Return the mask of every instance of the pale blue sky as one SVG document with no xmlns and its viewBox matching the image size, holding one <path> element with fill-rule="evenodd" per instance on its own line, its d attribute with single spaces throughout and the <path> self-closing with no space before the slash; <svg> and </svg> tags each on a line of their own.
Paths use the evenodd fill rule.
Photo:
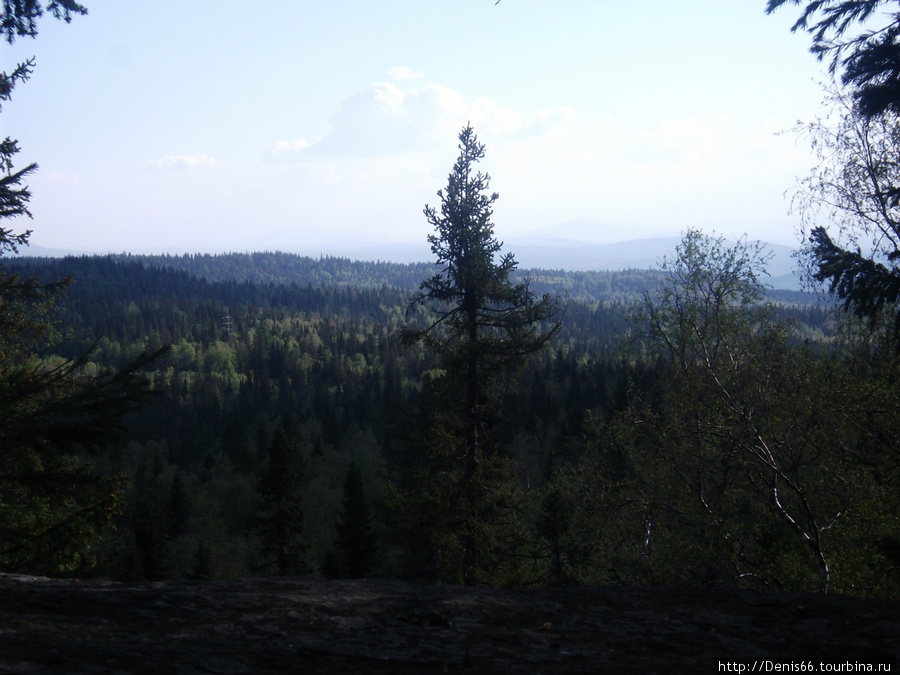
<svg viewBox="0 0 900 675">
<path fill-rule="evenodd" d="M 679 233 L 691 225 L 729 235 L 747 234 L 781 243 L 796 243 L 796 220 L 783 193 L 811 168 L 812 156 L 802 141 L 775 133 L 821 112 L 823 68 L 808 52 L 808 36 L 790 34 L 794 10 L 766 17 L 763 0 L 597 0 L 591 1 L 501 0 L 361 0 L 234 2 L 227 0 L 83 0 L 91 13 L 68 24 L 44 19 L 38 38 L 0 47 L 4 70 L 28 55 L 38 57 L 35 73 L 3 108 L 0 132 L 20 140 L 19 164 L 37 160 L 42 170 L 32 181 L 34 221 L 17 226 L 34 228 L 34 245 L 93 251 L 328 250 L 330 242 L 423 242 L 429 230 L 421 210 L 444 184 L 456 155 L 456 133 L 469 120 L 488 149 L 484 166 L 500 195 L 494 219 L 500 237 L 583 217 L 598 220 L 597 242 Z"/>
</svg>

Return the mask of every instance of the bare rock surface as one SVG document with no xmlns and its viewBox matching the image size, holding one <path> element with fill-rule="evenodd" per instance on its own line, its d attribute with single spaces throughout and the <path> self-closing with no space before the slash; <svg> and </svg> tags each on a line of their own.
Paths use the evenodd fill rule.
<svg viewBox="0 0 900 675">
<path fill-rule="evenodd" d="M 268 578 L 205 582 L 116 583 L 99 581 L 75 582 L 0 574 L 0 673 L 152 673 L 156 674 L 328 672 L 349 673 L 568 673 L 741 672 L 806 672 L 868 672 L 860 666 L 900 668 L 900 603 L 808 594 L 771 594 L 714 589 L 626 588 L 568 588 L 526 592 L 421 585 L 378 579 L 342 581 L 302 578 Z"/>
</svg>

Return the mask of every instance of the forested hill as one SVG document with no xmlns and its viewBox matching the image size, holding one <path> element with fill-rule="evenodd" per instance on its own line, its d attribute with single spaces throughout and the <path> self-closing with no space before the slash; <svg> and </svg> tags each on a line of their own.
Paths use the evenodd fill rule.
<svg viewBox="0 0 900 675">
<path fill-rule="evenodd" d="M 385 286 L 396 289 L 412 290 L 437 270 L 432 263 L 398 263 L 379 261 L 360 261 L 328 256 L 316 258 L 281 252 L 165 255 L 137 255 L 127 254 L 54 258 L 29 257 L 9 260 L 12 264 L 41 270 L 40 274 L 50 279 L 74 274 L 83 283 L 104 259 L 124 265 L 123 270 L 137 270 L 136 266 L 185 273 L 187 277 L 208 282 L 232 282 L 251 284 L 296 285 L 300 287 L 373 289 Z M 632 302 L 640 298 L 645 291 L 656 287 L 662 277 L 660 270 L 634 269 L 607 271 L 576 271 L 528 269 L 516 271 L 515 280 L 530 279 L 532 288 L 536 293 L 565 294 L 569 299 L 588 302 L 605 301 Z M 806 304 L 815 301 L 812 297 L 797 291 L 772 291 L 772 297 L 777 300 Z"/>
<path fill-rule="evenodd" d="M 302 286 L 350 286 L 359 288 L 389 286 L 400 288 L 412 288 L 435 270 L 429 263 L 402 264 L 378 261 L 352 261 L 346 258 L 326 256 L 316 258 L 281 252 L 163 255 L 142 255 L 122 254 L 111 256 L 115 261 L 138 262 L 149 267 L 182 271 L 211 282 L 222 281 L 234 281 L 267 284 L 296 284 Z"/>
<path fill-rule="evenodd" d="M 135 257 L 119 260 L 106 256 L 8 260 L 8 270 L 49 280 L 72 276 L 75 281 L 53 312 L 64 338 L 47 356 L 72 358 L 90 349 L 93 368 L 121 367 L 142 352 L 172 344 L 171 355 L 149 367 L 147 375 L 158 398 L 130 421 L 130 443 L 99 463 L 101 471 L 137 475 L 126 497 L 128 504 L 97 570 L 114 577 L 151 579 L 192 574 L 199 555 L 212 562 L 199 565 L 213 576 L 245 576 L 258 573 L 257 534 L 247 523 L 257 504 L 256 484 L 278 423 L 287 423 L 302 472 L 301 488 L 308 511 L 304 534 L 313 571 L 325 570 L 341 505 L 341 488 L 351 464 L 359 465 L 363 485 L 379 515 L 377 527 L 386 550 L 390 548 L 384 475 L 401 473 L 421 447 L 420 395 L 437 363 L 422 345 L 402 346 L 400 329 L 423 317 L 405 312 L 417 279 L 409 269 L 406 289 L 392 286 L 369 270 L 369 287 L 316 276 L 315 260 L 295 258 L 293 262 L 311 266 L 306 277 L 260 283 L 232 280 L 209 281 L 185 270 L 154 267 Z M 563 330 L 551 348 L 534 355 L 509 401 L 508 426 L 501 431 L 523 456 L 536 483 L 571 444 L 579 444 L 587 410 L 608 410 L 620 396 L 624 380 L 615 354 L 618 342 L 627 329 L 628 302 L 580 302 L 569 298 Z M 169 509 L 184 490 L 188 523 L 167 533 L 157 509 Z M 324 259 L 322 267 L 340 263 Z"/>
<path fill-rule="evenodd" d="M 147 266 L 184 271 L 209 281 L 245 281 L 253 283 L 296 284 L 303 286 L 346 286 L 358 288 L 377 288 L 385 285 L 402 289 L 414 289 L 425 279 L 437 271 L 432 263 L 398 263 L 378 261 L 361 261 L 329 256 L 316 258 L 281 252 L 259 252 L 255 253 L 237 253 L 181 255 L 113 255 L 116 260 L 137 261 Z M 659 273 L 653 270 L 595 271 L 573 272 L 558 270 L 527 269 L 517 271 L 516 279 L 529 278 L 536 293 L 564 293 L 572 298 L 582 300 L 628 300 L 638 298 L 644 290 L 656 284 Z"/>
<path fill-rule="evenodd" d="M 223 322 L 228 315 L 238 333 L 259 321 L 296 316 L 356 324 L 363 323 L 391 333 L 406 323 L 405 310 L 416 286 L 434 270 L 429 266 L 353 262 L 334 258 L 315 259 L 284 255 L 285 265 L 277 267 L 281 254 L 239 255 L 160 258 L 156 261 L 196 262 L 198 271 L 155 265 L 138 256 L 91 256 L 56 258 L 19 258 L 6 261 L 10 270 L 48 282 L 71 276 L 75 281 L 54 313 L 69 334 L 69 349 L 85 348 L 97 339 L 121 344 L 129 353 L 187 339 L 206 341 L 224 337 Z M 658 273 L 649 271 L 588 273 L 542 272 L 531 279 L 536 292 L 560 293 L 567 298 L 567 317 L 561 338 L 595 346 L 603 351 L 614 349 L 615 337 L 625 331 L 627 310 L 653 284 Z M 250 269 L 270 269 L 269 273 L 240 274 L 240 260 L 255 260 Z M 62 354 L 72 357 L 77 352 L 61 349 Z M 266 282 L 247 277 L 267 276 Z"/>
<path fill-rule="evenodd" d="M 406 311 L 413 290 L 434 268 L 260 254 L 159 259 L 156 264 L 137 256 L 5 259 L 6 270 L 50 280 L 71 276 L 76 280 L 53 311 L 63 339 L 44 356 L 52 363 L 90 351 L 89 372 L 122 367 L 141 353 L 172 344 L 170 355 L 146 369 L 155 402 L 129 420 L 129 443 L 95 462 L 103 474 L 133 476 L 115 532 L 105 538 L 93 573 L 130 579 L 242 577 L 261 573 L 260 525 L 250 517 L 261 508 L 260 483 L 279 425 L 288 431 L 306 516 L 303 520 L 304 559 L 313 573 L 344 574 L 342 564 L 328 562 L 341 551 L 334 542 L 343 510 L 342 494 L 353 466 L 371 507 L 380 553 L 369 561 L 371 575 L 432 579 L 431 561 L 404 547 L 423 538 L 397 523 L 392 485 L 417 485 L 428 430 L 426 414 L 434 408 L 441 363 L 421 344 L 403 345 L 400 331 L 428 316 Z M 621 476 L 629 465 L 612 456 L 609 477 L 571 487 L 565 482 L 595 456 L 607 424 L 634 399 L 632 392 L 639 385 L 655 400 L 667 373 L 655 359 L 622 358 L 634 302 L 662 276 L 657 271 L 577 273 L 533 272 L 535 291 L 567 292 L 564 325 L 546 349 L 531 355 L 524 369 L 511 374 L 497 436 L 516 463 L 523 485 L 533 486 L 527 513 L 539 526 L 534 573 L 540 578 L 611 579 L 593 567 L 592 555 L 606 556 L 600 544 L 586 550 L 580 523 L 592 533 L 607 532 L 603 513 L 586 516 L 571 496 L 556 504 L 551 481 L 558 475 L 567 496 L 604 484 L 630 486 Z M 829 316 L 822 308 L 809 305 L 784 308 L 801 338 L 823 336 Z M 571 523 L 572 550 L 553 564 L 542 543 L 561 518 Z M 645 582 L 640 561 L 621 563 L 623 578 Z M 253 261 L 250 273 L 240 273 L 240 260 Z M 644 542 L 645 523 L 639 515 L 637 533 Z M 200 267 L 176 270 L 176 261 Z M 697 529 L 672 528 L 693 537 Z"/>
</svg>

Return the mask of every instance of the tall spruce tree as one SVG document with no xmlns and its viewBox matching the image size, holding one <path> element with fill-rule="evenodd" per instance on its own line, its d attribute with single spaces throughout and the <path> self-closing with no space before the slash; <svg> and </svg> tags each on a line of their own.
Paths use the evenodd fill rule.
<svg viewBox="0 0 900 675">
<path fill-rule="evenodd" d="M 169 571 L 166 562 L 168 549 L 166 513 L 160 498 L 158 477 L 154 472 L 151 458 L 143 457 L 136 468 L 129 496 L 128 513 L 128 521 L 132 542 L 132 575 L 137 578 L 149 580 L 158 580 L 166 577 Z"/>
<path fill-rule="evenodd" d="M 342 508 L 336 528 L 336 552 L 329 557 L 327 566 L 329 575 L 345 578 L 363 578 L 372 570 L 377 550 L 377 540 L 374 532 L 371 514 L 365 495 L 360 467 L 353 462 L 347 472 L 343 490 Z"/>
<path fill-rule="evenodd" d="M 304 555 L 306 547 L 301 539 L 304 523 L 304 512 L 302 506 L 302 498 L 299 492 L 299 476 L 293 456 L 293 450 L 287 433 L 283 424 L 279 424 L 276 428 L 268 450 L 268 461 L 259 479 L 258 490 L 261 497 L 261 503 L 256 515 L 255 527 L 262 545 L 263 568 L 274 568 L 278 575 L 298 574 L 308 570 Z"/>
<path fill-rule="evenodd" d="M 423 510 L 441 517 L 439 555 L 446 570 L 437 575 L 471 584 L 502 581 L 518 537 L 514 532 L 521 500 L 516 491 L 514 471 L 495 432 L 501 419 L 502 399 L 506 377 L 522 365 L 527 355 L 541 349 L 559 330 L 562 310 L 558 301 L 546 295 L 538 299 L 527 281 L 515 283 L 510 278 L 517 265 L 512 253 L 501 254 L 502 243 L 493 235 L 492 206 L 499 196 L 489 192 L 491 176 L 476 170 L 475 164 L 484 157 L 484 147 L 469 124 L 459 133 L 459 156 L 448 179 L 447 191 L 439 190 L 440 211 L 428 205 L 423 212 L 435 232 L 428 237 L 440 271 L 423 282 L 408 308 L 411 314 L 422 308 L 427 318 L 424 328 L 406 328 L 402 336 L 407 345 L 422 340 L 439 358 L 446 373 L 435 382 L 438 394 L 432 415 L 430 449 L 437 475 L 431 497 L 435 508 Z"/>
<path fill-rule="evenodd" d="M 15 171 L 13 159 L 20 150 L 16 141 L 8 137 L 0 143 L 0 263 L 0 479 L 0 570 L 40 572 L 45 574 L 80 573 L 96 564 L 96 546 L 102 529 L 119 508 L 126 481 L 125 476 L 102 477 L 94 472 L 88 457 L 125 441 L 127 414 L 148 401 L 149 389 L 139 370 L 164 351 L 140 357 L 123 370 L 104 369 L 90 374 L 89 353 L 75 359 L 50 361 L 41 355 L 60 339 L 50 315 L 57 297 L 71 283 L 69 279 L 48 283 L 33 279 L 24 280 L 4 267 L 2 257 L 27 245 L 31 233 L 6 226 L 7 219 L 31 216 L 28 207 L 31 193 L 24 181 L 38 169 L 34 163 Z M 10 44 L 18 37 L 34 37 L 37 33 L 36 22 L 46 8 L 54 17 L 69 21 L 72 14 L 85 14 L 87 10 L 71 0 L 48 1 L 18 0 L 0 6 L 0 33 Z M 8 102 L 15 86 L 29 78 L 34 66 L 34 59 L 18 64 L 11 73 L 0 72 L 0 103 Z"/>
</svg>

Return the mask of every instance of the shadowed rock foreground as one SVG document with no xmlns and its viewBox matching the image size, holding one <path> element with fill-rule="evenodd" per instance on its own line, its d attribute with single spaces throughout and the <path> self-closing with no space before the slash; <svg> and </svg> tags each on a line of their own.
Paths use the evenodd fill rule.
<svg viewBox="0 0 900 675">
<path fill-rule="evenodd" d="M 208 582 L 170 582 L 127 584 L 93 581 L 80 583 L 0 574 L 0 672 L 29 673 L 255 673 L 312 672 L 384 673 L 503 672 L 566 673 L 738 672 L 740 666 L 774 673 L 778 664 L 794 664 L 794 669 L 780 672 L 818 672 L 821 664 L 844 669 L 831 672 L 864 672 L 859 665 L 891 664 L 895 673 L 900 667 L 900 603 L 820 595 L 774 594 L 709 589 L 573 588 L 528 592 L 425 586 L 386 580 L 331 581 L 303 578 L 269 578 Z"/>
</svg>

